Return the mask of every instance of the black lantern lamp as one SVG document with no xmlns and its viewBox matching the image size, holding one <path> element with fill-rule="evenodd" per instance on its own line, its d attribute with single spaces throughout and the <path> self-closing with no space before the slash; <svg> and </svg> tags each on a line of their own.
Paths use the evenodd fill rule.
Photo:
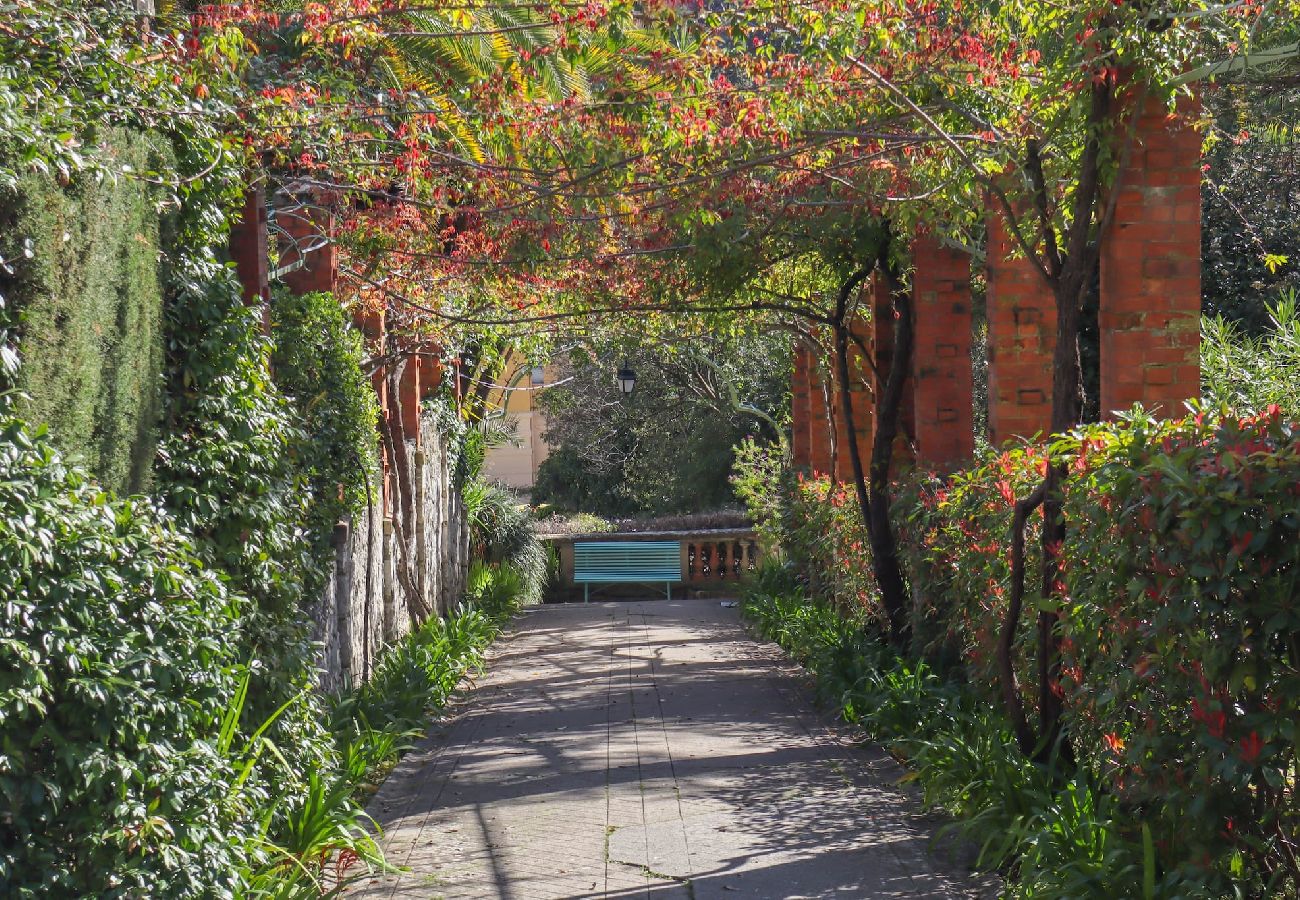
<svg viewBox="0 0 1300 900">
<path fill-rule="evenodd" d="M 617 383 L 621 393 L 624 395 L 629 395 L 633 392 L 637 378 L 636 374 L 629 366 L 628 360 L 625 358 L 623 365 L 617 372 L 616 377 Z"/>
</svg>

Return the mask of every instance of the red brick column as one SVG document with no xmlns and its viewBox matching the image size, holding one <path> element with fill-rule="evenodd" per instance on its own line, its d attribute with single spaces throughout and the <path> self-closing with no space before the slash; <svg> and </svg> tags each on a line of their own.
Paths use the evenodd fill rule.
<svg viewBox="0 0 1300 900">
<path fill-rule="evenodd" d="M 334 292 L 337 284 L 338 268 L 337 246 L 333 240 L 335 227 L 334 215 L 321 198 L 304 198 L 304 205 L 280 212 L 276 218 L 276 223 L 283 233 L 281 237 L 281 268 L 291 267 L 301 261 L 301 265 L 281 277 L 290 290 L 297 294 L 317 292 Z"/>
<path fill-rule="evenodd" d="M 413 441 L 418 449 L 421 443 L 421 408 L 423 403 L 441 383 L 443 375 L 438 357 L 440 348 L 428 343 L 421 343 L 408 352 L 398 387 L 401 431 L 405 439 Z"/>
<path fill-rule="evenodd" d="M 1052 379 L 1051 374 L 1056 325 L 1055 301 L 1050 288 L 1031 260 L 1022 255 L 1012 258 L 1013 238 L 1009 235 L 1001 212 L 995 210 L 988 217 L 987 296 L 989 379 L 989 422 L 991 443 L 998 445 L 1014 436 L 1031 437 L 1040 432 L 1046 434 L 1050 426 Z"/>
<path fill-rule="evenodd" d="M 877 408 L 893 361 L 895 315 L 888 285 L 884 277 L 877 273 L 871 279 L 871 296 L 872 316 L 869 326 L 870 338 L 869 342 L 874 358 L 874 366 L 871 376 L 871 384 Z M 897 436 L 895 440 L 893 460 L 895 466 L 911 461 L 911 438 L 916 432 L 915 409 L 910 385 L 905 384 Z M 873 414 L 869 433 L 870 439 L 869 446 L 874 447 L 879 425 L 878 417 Z M 871 455 L 869 450 L 865 455 L 868 459 Z"/>
<path fill-rule="evenodd" d="M 263 185 L 259 182 L 245 193 L 244 204 L 239 218 L 232 223 L 229 241 L 229 249 L 241 285 L 243 301 L 246 306 L 262 308 L 262 329 L 265 334 L 270 334 L 270 299 L 267 212 Z"/>
<path fill-rule="evenodd" d="M 244 204 L 238 219 L 232 223 L 229 242 L 231 257 L 235 264 L 238 278 L 241 284 L 244 303 L 250 306 L 263 305 L 270 299 L 268 260 L 267 215 L 263 185 L 259 183 L 245 192 Z"/>
<path fill-rule="evenodd" d="M 811 427 L 811 386 L 809 374 L 810 362 L 808 349 L 797 343 L 794 352 L 794 369 L 792 379 L 792 404 L 791 451 L 792 465 L 796 468 L 805 468 L 810 465 L 811 459 L 810 433 Z"/>
<path fill-rule="evenodd" d="M 442 348 L 438 344 L 421 344 L 417 355 L 412 362 L 419 367 L 420 391 L 421 400 L 427 399 L 441 386 L 443 379 L 443 373 L 441 361 Z"/>
<path fill-rule="evenodd" d="M 827 391 L 823 390 L 824 386 L 829 388 L 830 400 L 834 402 L 834 382 L 830 378 L 829 359 L 816 359 L 810 355 L 809 375 L 810 421 L 809 435 L 810 465 L 813 472 L 825 475 L 832 475 L 831 433 L 833 408 L 826 405 Z"/>
<path fill-rule="evenodd" d="M 939 245 L 935 238 L 924 236 L 913 241 L 912 254 L 915 267 L 913 278 L 914 345 L 912 379 L 918 464 L 950 472 L 973 457 L 973 377 L 970 352 L 971 340 L 970 258 L 966 253 Z"/>
<path fill-rule="evenodd" d="M 1148 99 L 1137 113 L 1134 143 L 1121 172 L 1113 221 L 1102 243 L 1100 313 L 1101 413 L 1107 418 L 1138 403 L 1172 417 L 1181 413 L 1183 400 L 1199 395 L 1200 281 L 1200 138 L 1187 119 L 1197 111 L 1195 101 L 1181 105 L 1176 116 L 1170 116 L 1164 104 Z M 1127 117 L 1122 117 L 1116 133 L 1127 135 Z M 1126 99 L 1130 116 L 1135 97 Z"/>
<path fill-rule="evenodd" d="M 399 380 L 399 392 L 398 403 L 400 415 L 401 432 L 405 439 L 413 441 L 416 447 L 420 447 L 420 414 L 423 395 L 421 383 L 421 368 L 417 356 L 413 356 L 407 358 Z"/>
</svg>

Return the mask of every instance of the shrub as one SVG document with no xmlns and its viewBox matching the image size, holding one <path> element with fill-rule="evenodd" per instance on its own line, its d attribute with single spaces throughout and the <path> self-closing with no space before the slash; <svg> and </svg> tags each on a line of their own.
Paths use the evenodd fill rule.
<svg viewBox="0 0 1300 900">
<path fill-rule="evenodd" d="M 789 449 L 784 441 L 774 444 L 762 444 L 748 437 L 737 445 L 730 479 L 735 493 L 748 510 L 754 524 L 765 544 L 774 547 L 780 546 L 785 535 L 784 524 L 785 507 L 784 500 L 788 487 L 785 469 Z"/>
<path fill-rule="evenodd" d="M 1202 386 L 1206 403 L 1216 406 L 1222 404 L 1239 411 L 1259 410 L 1276 403 L 1290 417 L 1300 416 L 1300 293 L 1293 289 L 1285 293 L 1268 310 L 1268 327 L 1255 337 L 1243 332 L 1239 326 L 1221 317 L 1202 319 Z"/>
<path fill-rule="evenodd" d="M 244 659 L 253 663 L 256 674 L 245 713 L 246 730 L 254 729 L 311 682 L 317 660 L 304 607 L 314 599 L 307 590 L 330 561 L 317 555 L 306 530 L 310 512 L 311 488 L 298 461 L 307 438 L 292 407 L 274 385 L 268 364 L 270 344 L 261 333 L 257 312 L 242 305 L 238 289 L 223 266 L 192 264 L 193 276 L 169 311 L 174 356 L 172 376 L 178 387 L 168 393 L 168 427 L 155 471 L 158 496 L 193 538 L 202 559 L 225 575 L 232 591 L 252 600 L 231 636 Z M 276 720 L 272 735 L 295 769 L 306 770 L 330 755 L 331 740 L 321 725 L 324 716 L 310 697 Z"/>
<path fill-rule="evenodd" d="M 347 744 L 368 730 L 388 732 L 400 736 L 422 727 L 430 713 L 441 708 L 465 672 L 480 663 L 483 651 L 495 636 L 513 608 L 506 603 L 496 610 L 484 610 L 468 604 L 446 619 L 433 617 L 385 651 L 369 681 L 337 699 L 333 713 L 334 731 Z M 483 591 L 485 578 L 481 575 L 470 579 Z"/>
<path fill-rule="evenodd" d="M 1049 686 L 1064 699 L 1067 732 L 1080 769 L 1056 776 L 1075 791 L 1034 802 L 1039 837 L 1014 851 L 1027 895 L 1058 896 L 1050 870 L 1067 873 L 1074 889 L 1099 897 L 1116 887 L 1115 872 L 1141 872 L 1160 896 L 1277 895 L 1300 887 L 1288 842 L 1300 821 L 1295 795 L 1296 747 L 1294 723 L 1300 716 L 1300 658 L 1294 638 L 1300 627 L 1295 601 L 1300 558 L 1300 433 L 1275 405 L 1261 415 L 1240 417 L 1208 409 L 1169 423 L 1136 412 L 1120 422 L 1084 427 L 1044 448 L 1011 447 L 945 479 L 913 475 L 899 492 L 894 516 L 912 585 L 915 661 L 890 667 L 939 664 L 935 676 L 963 682 L 963 693 L 1001 720 L 1001 699 L 994 652 L 1007 605 L 1011 506 L 1041 480 L 1050 453 L 1070 466 L 1065 507 L 1070 532 L 1062 550 L 1065 605 L 1059 627 L 1063 650 L 1062 678 Z M 865 551 L 845 565 L 861 528 L 852 497 L 824 481 L 794 483 L 782 507 L 790 558 L 815 570 L 809 584 L 829 603 L 817 613 L 785 608 L 779 618 L 797 625 L 796 653 L 821 665 L 841 652 L 859 655 L 872 669 L 880 651 L 851 644 L 824 620 L 832 608 L 860 629 L 876 619 Z M 1008 742 L 995 751 L 997 721 L 971 727 L 989 745 L 972 760 L 928 736 L 932 717 L 963 718 L 948 707 L 913 717 L 899 730 L 922 737 L 914 755 L 939 754 L 948 760 L 935 771 L 999 779 L 1000 756 L 1019 756 Z M 1022 685 L 1036 684 L 1035 629 L 1022 626 L 1014 653 Z M 886 717 L 903 684 L 861 694 L 852 709 Z M 1033 565 L 1026 578 L 1026 619 L 1042 598 Z M 1078 857 L 1062 858 L 1052 841 L 1067 840 Z M 867 603 L 844 603 L 857 589 L 867 593 Z"/>
<path fill-rule="evenodd" d="M 274 345 L 270 361 L 275 381 L 293 404 L 308 437 L 297 450 L 298 461 L 311 491 L 312 503 L 305 522 L 314 544 L 316 559 L 328 559 L 334 523 L 363 509 L 367 499 L 366 478 L 373 478 L 377 465 L 377 429 L 379 410 L 374 388 L 361 369 L 364 355 L 360 333 L 348 327 L 346 315 L 332 295 L 323 293 L 296 295 L 284 289 L 275 292 L 272 307 Z M 307 588 L 311 598 L 324 586 L 313 581 Z"/>
<path fill-rule="evenodd" d="M 999 702 L 996 648 L 1009 597 L 1010 575 L 1010 539 L 1014 499 L 1028 495 L 1041 480 L 1047 458 L 1041 448 L 1030 445 L 1018 445 L 987 453 L 971 467 L 942 480 L 923 474 L 914 475 L 897 494 L 894 511 L 900 550 L 910 572 L 914 597 L 912 621 L 914 649 L 933 662 L 960 660 L 974 685 L 988 688 L 988 700 Z M 1034 629 L 1025 627 L 1017 631 L 1016 661 L 1027 708 L 1033 709 L 1037 701 L 1033 691 Z M 1028 609 L 1039 599 L 1040 573 L 1036 554 L 1026 553 L 1025 603 Z M 1027 529 L 1026 547 L 1036 547 L 1039 517 L 1033 517 Z"/>
<path fill-rule="evenodd" d="M 470 545 L 473 558 L 495 566 L 504 566 L 519 582 L 516 598 L 517 602 L 528 604 L 539 602 L 548 580 L 548 565 L 546 549 L 534 530 L 532 512 L 508 489 L 478 480 L 471 480 L 464 489 L 467 516 L 470 524 Z"/>
<path fill-rule="evenodd" d="M 216 575 L 197 562 L 194 547 L 146 500 L 113 500 L 77 469 L 65 467 L 43 432 L 32 433 L 6 413 L 0 419 L 0 567 L 10 580 L 0 612 L 0 788 L 5 801 L 0 820 L 0 892 L 6 896 L 205 897 L 231 886 L 246 833 L 227 814 L 225 802 L 234 776 L 214 742 L 227 699 L 234 692 L 233 649 L 227 637 L 240 609 Z"/>
<path fill-rule="evenodd" d="M 1063 689 L 1070 705 L 1074 740 L 1125 803 L 1148 810 L 1162 860 L 1191 877 L 1239 881 L 1271 895 L 1300 885 L 1289 844 L 1300 818 L 1295 795 L 1296 721 L 1300 721 L 1300 610 L 1296 606 L 1300 561 L 1300 431 L 1274 408 L 1262 415 L 1238 418 L 1202 413 L 1167 424 L 1136 416 L 1120 428 L 1087 427 L 1061 443 L 1076 460 L 1068 506 L 1081 527 L 1065 548 L 1071 600 L 1063 626 L 1066 661 Z"/>
</svg>

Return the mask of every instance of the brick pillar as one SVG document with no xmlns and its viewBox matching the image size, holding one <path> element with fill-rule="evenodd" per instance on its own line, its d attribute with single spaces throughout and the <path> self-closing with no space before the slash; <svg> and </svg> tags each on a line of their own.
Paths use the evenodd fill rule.
<svg viewBox="0 0 1300 900">
<path fill-rule="evenodd" d="M 832 404 L 834 383 L 831 379 L 826 359 L 815 358 L 810 355 L 809 373 L 810 421 L 809 437 L 810 457 L 810 467 L 813 472 L 824 475 L 832 475 L 831 433 L 832 409 L 826 403 L 828 388 Z"/>
<path fill-rule="evenodd" d="M 244 304 L 262 307 L 262 329 L 269 334 L 270 328 L 267 212 L 263 185 L 259 182 L 245 193 L 244 204 L 238 219 L 232 223 L 229 242 L 230 255 L 235 264 Z"/>
<path fill-rule="evenodd" d="M 1105 418 L 1139 403 L 1166 416 L 1180 415 L 1183 401 L 1200 395 L 1199 352 L 1201 293 L 1200 264 L 1200 139 L 1188 120 L 1198 110 L 1195 100 L 1181 104 L 1175 116 L 1170 116 L 1165 105 L 1149 98 L 1137 113 L 1134 143 L 1121 172 L 1114 219 L 1102 243 L 1100 315 L 1101 412 Z M 1125 135 L 1135 98 L 1130 95 L 1116 132 Z"/>
<path fill-rule="evenodd" d="M 807 468 L 811 462 L 811 452 L 810 437 L 812 404 L 810 396 L 811 384 L 809 375 L 810 355 L 807 349 L 800 344 L 796 344 L 794 352 L 794 369 L 792 379 L 792 402 L 791 451 L 792 465 L 796 468 Z"/>
<path fill-rule="evenodd" d="M 971 360 L 971 339 L 970 258 L 966 253 L 942 246 L 933 238 L 925 236 L 913 241 L 912 254 L 915 267 L 913 278 L 914 343 L 912 385 L 915 420 L 915 440 L 919 464 L 950 472 L 973 457 L 973 380 Z"/>
<path fill-rule="evenodd" d="M 989 425 L 991 442 L 997 445 L 1015 436 L 1030 437 L 1040 432 L 1046 435 L 1050 426 L 1052 381 L 1052 359 L 1055 341 L 1056 315 L 1054 298 L 1048 284 L 1031 261 L 1022 255 L 1013 258 L 1014 240 L 1008 233 L 1001 212 L 996 210 L 988 216 L 987 292 L 989 382 Z"/>
<path fill-rule="evenodd" d="M 245 304 L 251 306 L 263 304 L 269 300 L 268 246 L 267 239 L 267 214 L 263 187 L 260 183 L 245 192 L 244 204 L 238 219 L 232 223 L 229 244 L 231 257 L 234 261 Z"/>
<path fill-rule="evenodd" d="M 283 233 L 281 237 L 281 269 L 293 269 L 282 276 L 282 280 L 290 290 L 297 294 L 335 291 L 338 273 L 338 255 L 334 235 L 335 223 L 333 214 L 318 197 L 303 198 L 304 205 L 282 211 L 276 216 L 276 224 Z"/>
<path fill-rule="evenodd" d="M 870 280 L 872 315 L 869 325 L 869 345 L 874 357 L 874 369 L 871 375 L 871 388 L 875 399 L 874 408 L 878 410 L 893 359 L 895 315 L 887 281 L 878 273 Z M 893 454 L 894 465 L 904 464 L 911 461 L 911 439 L 915 432 L 915 409 L 909 385 L 905 384 Z M 869 434 L 870 446 L 874 447 L 879 425 L 878 415 L 873 415 Z"/>
<path fill-rule="evenodd" d="M 441 347 L 435 344 L 424 343 L 420 345 L 420 351 L 413 361 L 419 368 L 420 390 L 420 400 L 426 400 L 441 386 L 443 379 L 443 372 L 441 362 Z"/>
<path fill-rule="evenodd" d="M 417 356 L 412 356 L 407 358 L 399 380 L 399 389 L 398 404 L 400 415 L 401 434 L 406 439 L 414 442 L 416 448 L 420 448 L 420 420 L 421 402 L 423 397 L 421 385 L 421 368 Z"/>
<path fill-rule="evenodd" d="M 852 342 L 849 347 L 850 391 L 854 414 L 855 428 L 851 434 L 843 414 L 838 376 L 834 382 L 837 431 L 839 442 L 836 477 L 839 482 L 852 482 L 853 474 L 850 440 L 855 442 L 862 459 L 864 474 L 869 471 L 875 415 L 875 399 L 871 370 L 857 344 Z M 850 330 L 870 348 L 871 322 L 858 317 L 850 323 Z"/>
</svg>

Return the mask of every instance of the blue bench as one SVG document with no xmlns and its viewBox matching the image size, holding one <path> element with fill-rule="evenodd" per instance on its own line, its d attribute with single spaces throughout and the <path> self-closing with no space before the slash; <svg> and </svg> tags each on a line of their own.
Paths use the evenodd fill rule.
<svg viewBox="0 0 1300 900">
<path fill-rule="evenodd" d="M 600 542 L 574 542 L 574 583 L 584 586 L 584 602 L 589 602 L 589 589 L 591 584 L 665 583 L 670 601 L 672 584 L 682 582 L 680 541 L 600 541 Z"/>
</svg>

